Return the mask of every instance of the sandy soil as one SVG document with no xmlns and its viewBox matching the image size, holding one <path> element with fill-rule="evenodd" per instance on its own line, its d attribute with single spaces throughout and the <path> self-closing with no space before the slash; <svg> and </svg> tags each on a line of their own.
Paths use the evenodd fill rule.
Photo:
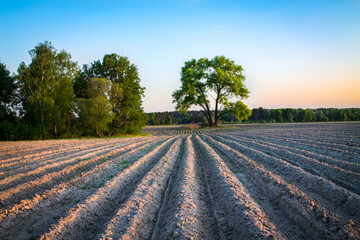
<svg viewBox="0 0 360 240">
<path fill-rule="evenodd" d="M 6 142 L 0 142 L 0 239 L 360 239 L 360 150 L 360 123 L 312 123 L 308 124 L 269 124 L 229 126 L 215 129 L 186 130 L 181 127 L 147 127 L 144 131 L 154 136 L 124 139 L 106 139 Z"/>
</svg>

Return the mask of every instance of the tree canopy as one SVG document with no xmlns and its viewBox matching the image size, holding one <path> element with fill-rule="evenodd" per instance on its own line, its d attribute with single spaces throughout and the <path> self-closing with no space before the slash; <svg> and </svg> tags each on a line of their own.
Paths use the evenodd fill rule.
<svg viewBox="0 0 360 240">
<path fill-rule="evenodd" d="M 217 126 L 221 116 L 228 113 L 232 113 L 240 120 L 246 119 L 251 115 L 251 111 L 241 100 L 249 97 L 249 90 L 244 86 L 245 77 L 243 74 L 243 68 L 232 60 L 228 59 L 223 56 L 216 56 L 210 60 L 206 58 L 194 59 L 187 61 L 181 71 L 181 87 L 173 93 L 173 102 L 176 103 L 176 110 L 186 112 L 193 105 L 201 107 L 201 110 L 210 126 Z M 211 105 L 212 101 L 214 105 L 214 111 L 212 111 Z M 235 98 L 236 102 L 230 102 Z"/>
<path fill-rule="evenodd" d="M 15 102 L 16 94 L 16 89 L 15 78 L 11 76 L 9 70 L 6 69 L 6 65 L 0 62 L 0 87 L 1 85 L 0 92 L 0 139 L 11 139 L 15 128 L 14 124 L 15 118 L 14 110 L 10 103 Z"/>
<path fill-rule="evenodd" d="M 29 51 L 32 61 L 28 67 L 23 61 L 19 67 L 17 76 L 25 119 L 36 128 L 40 128 L 44 139 L 51 134 L 56 138 L 59 132 L 66 131 L 68 121 L 72 112 L 73 92 L 72 80 L 77 72 L 77 64 L 71 60 L 71 55 L 63 50 L 58 53 L 56 49 L 52 46 L 50 42 L 45 42 L 38 45 L 33 49 Z"/>
<path fill-rule="evenodd" d="M 6 65 L 0 62 L 0 87 L 1 85 L 0 94 L 0 101 L 1 105 L 6 104 L 11 102 L 16 86 L 14 80 L 14 79 L 10 74 L 9 70 L 6 69 Z"/>
<path fill-rule="evenodd" d="M 94 78 L 89 81 L 87 92 L 89 98 L 81 98 L 77 99 L 79 120 L 79 126 L 86 135 L 93 135 L 94 130 L 98 136 L 102 137 L 104 133 L 108 130 L 109 125 L 113 119 L 113 115 L 111 110 L 111 106 L 107 96 L 109 96 L 110 90 L 110 83 L 107 79 L 101 78 Z"/>
<path fill-rule="evenodd" d="M 142 99 L 145 90 L 141 86 L 137 67 L 129 61 L 127 57 L 120 56 L 114 53 L 110 54 L 105 54 L 102 60 L 95 61 L 89 65 L 84 65 L 82 69 L 71 59 L 71 55 L 63 50 L 58 52 L 51 43 L 47 41 L 39 44 L 29 51 L 31 61 L 28 65 L 23 62 L 19 65 L 16 75 L 11 76 L 5 65 L 0 62 L 0 139 L 5 140 L 34 139 L 43 139 L 63 137 L 116 135 L 137 133 L 141 131 L 147 120 L 147 115 L 143 112 Z"/>
<path fill-rule="evenodd" d="M 132 133 L 139 132 L 145 124 L 147 120 L 147 116 L 144 112 L 142 106 L 142 98 L 144 95 L 144 88 L 140 86 L 140 80 L 137 68 L 134 64 L 131 64 L 127 57 L 120 56 L 114 53 L 112 54 L 106 54 L 100 62 L 100 60 L 93 62 L 90 66 L 84 65 L 82 70 L 78 76 L 74 81 L 75 96 L 78 98 L 85 98 L 83 99 L 93 98 L 89 92 L 89 87 L 91 90 L 91 82 L 96 78 L 101 78 L 108 81 L 108 91 L 101 100 L 102 104 L 106 102 L 110 105 L 111 113 L 111 123 L 109 123 L 108 128 L 107 135 L 109 135 L 120 133 Z M 98 98 L 96 105 L 100 104 L 100 103 Z"/>
</svg>

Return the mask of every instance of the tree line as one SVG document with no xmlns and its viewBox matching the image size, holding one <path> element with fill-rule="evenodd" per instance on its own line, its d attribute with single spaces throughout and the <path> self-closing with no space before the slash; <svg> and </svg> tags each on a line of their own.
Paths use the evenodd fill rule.
<svg viewBox="0 0 360 240">
<path fill-rule="evenodd" d="M 63 50 L 58 52 L 50 42 L 45 42 L 39 44 L 29 51 L 31 62 L 28 66 L 23 61 L 19 66 L 16 74 L 11 75 L 4 64 L 0 62 L 0 83 L 2 87 L 0 95 L 0 140 L 42 139 L 87 136 L 109 136 L 123 134 L 132 134 L 140 132 L 147 121 L 147 116 L 144 112 L 142 105 L 142 99 L 145 89 L 141 86 L 137 67 L 129 61 L 127 57 L 120 56 L 116 54 L 105 54 L 102 60 L 95 61 L 88 65 L 83 65 L 81 69 L 71 58 L 70 54 Z"/>
<path fill-rule="evenodd" d="M 252 114 L 246 121 L 239 121 L 235 115 L 228 113 L 220 117 L 220 121 L 223 123 L 280 123 L 303 122 L 317 122 L 340 121 L 360 121 L 360 108 L 353 108 L 339 109 L 335 108 L 299 109 L 288 108 L 280 109 L 266 109 L 261 107 L 252 109 Z M 187 113 L 179 112 L 158 112 L 148 113 L 148 119 L 147 125 L 159 125 L 182 124 L 198 123 L 203 124 L 208 123 L 201 111 L 188 111 Z"/>
<path fill-rule="evenodd" d="M 330 108 L 306 109 L 295 109 L 291 108 L 277 109 L 266 109 L 261 107 L 259 108 L 255 108 L 252 110 L 252 114 L 249 119 L 249 121 L 258 122 L 274 122 L 272 123 L 281 122 L 317 122 L 340 121 L 360 121 L 360 108 L 348 108 L 344 109 Z"/>
</svg>

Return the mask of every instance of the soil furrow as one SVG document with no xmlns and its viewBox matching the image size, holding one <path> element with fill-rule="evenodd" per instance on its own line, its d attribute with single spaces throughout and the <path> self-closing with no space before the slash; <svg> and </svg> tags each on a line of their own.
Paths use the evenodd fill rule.
<svg viewBox="0 0 360 240">
<path fill-rule="evenodd" d="M 299 148 L 305 150 L 311 151 L 315 151 L 324 155 L 329 155 L 342 160 L 351 162 L 360 163 L 360 155 L 355 153 L 351 153 L 345 150 L 340 150 L 333 148 L 325 148 L 318 145 L 318 142 L 309 143 L 299 142 L 294 139 L 294 137 L 285 139 L 282 137 L 275 137 L 271 136 L 273 137 L 268 137 L 268 138 L 276 141 L 289 146 Z"/>
<path fill-rule="evenodd" d="M 214 230 L 214 225 L 216 228 L 216 218 L 209 212 L 211 211 L 206 205 L 206 195 L 203 188 L 200 184 L 201 183 L 199 169 L 199 160 L 195 155 L 194 148 L 189 136 L 188 136 L 185 143 L 183 156 L 177 167 L 177 172 L 175 176 L 171 178 L 167 192 L 166 200 L 162 206 L 158 216 L 155 229 L 152 235 L 152 240 L 159 239 L 219 239 L 218 230 Z"/>
<path fill-rule="evenodd" d="M 213 138 L 201 136 L 202 139 L 214 149 L 217 154 L 221 157 L 231 170 L 233 173 L 246 188 L 249 193 L 258 204 L 260 209 L 263 210 L 281 231 L 287 239 L 309 238 L 309 235 L 305 232 L 299 226 L 293 219 L 296 218 L 295 213 L 290 213 L 289 209 L 285 207 L 286 212 L 278 206 L 281 191 L 282 190 L 276 189 L 267 182 L 265 187 L 259 184 L 259 178 L 256 178 L 257 174 L 253 170 L 254 166 L 248 163 L 248 160 L 238 156 L 234 157 L 234 155 L 230 154 L 227 149 L 221 146 L 216 146 L 213 141 Z M 303 218 L 298 216 L 297 218 Z"/>
<path fill-rule="evenodd" d="M 336 144 L 336 142 L 332 142 L 331 140 L 336 133 L 331 131 L 327 129 L 322 132 L 319 132 L 314 129 L 307 129 L 309 130 L 303 129 L 296 130 L 289 128 L 290 129 L 279 131 L 280 130 L 274 131 L 270 130 L 270 131 L 266 130 L 262 131 L 262 135 L 267 137 L 280 138 L 292 140 L 296 135 L 296 140 L 298 139 L 304 142 L 314 143 L 318 142 L 322 144 L 324 143 L 332 147 L 332 144 Z M 356 143 L 355 139 L 348 141 L 349 139 L 346 134 L 342 134 L 338 139 L 338 145 L 342 145 L 343 148 L 352 147 L 358 147 L 360 143 Z M 250 137 L 252 132 L 250 131 L 245 133 Z"/>
<path fill-rule="evenodd" d="M 360 154 L 360 151 L 359 147 L 351 146 L 342 143 L 334 142 L 327 142 L 329 141 L 329 137 L 322 137 L 316 141 L 316 144 L 320 147 L 337 151 L 344 151 L 352 153 Z M 307 139 L 302 137 L 297 134 L 296 137 L 297 135 L 296 139 L 294 139 L 290 137 L 290 139 L 306 145 L 314 141 L 314 139 L 313 138 L 309 138 Z"/>
<path fill-rule="evenodd" d="M 27 181 L 32 180 L 31 175 L 28 176 L 23 174 L 27 174 L 31 171 L 35 171 L 33 172 L 36 173 L 37 177 L 40 176 L 37 169 L 42 168 L 44 169 L 51 168 L 51 166 L 63 165 L 67 162 L 71 162 L 75 163 L 82 160 L 82 156 L 88 153 L 89 157 L 93 154 L 102 150 L 105 151 L 111 149 L 119 148 L 128 145 L 135 143 L 136 141 L 131 141 L 127 142 L 121 142 L 121 144 L 117 144 L 109 141 L 106 145 L 99 143 L 100 147 L 94 146 L 87 146 L 86 148 L 82 148 L 78 146 L 74 146 L 70 149 L 66 149 L 63 153 L 59 154 L 48 153 L 47 155 L 43 156 L 38 156 L 24 160 L 19 160 L 15 162 L 21 162 L 21 164 L 13 164 L 12 166 L 8 166 L 4 168 L 0 172 L 0 178 L 2 182 L 11 180 L 16 180 L 16 178 L 21 181 L 21 179 L 26 177 Z M 20 174 L 14 178 L 10 177 L 15 175 Z M 137 141 L 145 140 L 147 139 L 138 139 Z M 10 184 L 7 188 L 11 187 Z M 8 180 L 2 180 L 6 178 Z M 3 165 L 8 165 L 7 163 Z"/>
<path fill-rule="evenodd" d="M 359 223 L 360 215 L 358 211 L 352 211 L 355 209 L 360 208 L 360 199 L 358 195 L 350 192 L 336 185 L 321 177 L 310 174 L 299 167 L 294 166 L 278 158 L 270 156 L 262 152 L 245 146 L 239 143 L 229 140 L 224 137 L 212 136 L 215 140 L 219 141 L 219 144 L 224 144 L 240 152 L 250 159 L 251 159 L 262 165 L 268 170 L 284 179 L 288 183 L 299 188 L 310 196 L 312 196 L 320 202 L 325 203 L 324 205 L 334 211 L 339 215 L 346 216 L 350 219 L 358 223 Z"/>
<path fill-rule="evenodd" d="M 155 136 L 149 137 L 7 142 L 0 142 L 0 239 L 207 239 L 360 239 L 360 187 L 360 123 L 307 123 L 279 124 L 239 124 L 190 130 L 185 126 L 147 126 L 143 130 Z"/>
<path fill-rule="evenodd" d="M 119 172 L 126 168 L 161 144 L 165 140 L 158 140 L 140 146 L 112 160 L 101 164 L 77 177 L 74 178 L 67 182 L 59 184 L 51 189 L 46 191 L 42 194 L 30 199 L 23 199 L 20 203 L 1 211 L 0 216 L 0 232 L 7 233 L 7 237 L 13 239 L 15 235 L 18 238 L 28 239 L 32 236 L 38 237 L 49 229 L 51 224 L 55 224 L 59 218 L 64 217 L 66 212 L 73 207 L 79 202 L 84 200 L 111 179 Z M 0 234 L 0 239 L 6 236 Z M 13 220 L 16 215 L 16 221 Z"/>
<path fill-rule="evenodd" d="M 243 138 L 234 137 L 228 135 L 228 138 L 244 145 L 258 150 L 267 154 L 281 159 L 295 166 L 299 166 L 312 174 L 327 178 L 327 179 L 331 180 L 336 184 L 346 189 L 359 195 L 360 193 L 360 174 L 358 173 L 343 169 L 336 166 L 327 164 L 305 156 L 300 154 L 290 152 L 285 149 L 281 149 L 270 146 L 265 145 L 261 143 L 257 143 L 253 141 L 249 141 Z"/>
<path fill-rule="evenodd" d="M 228 155 L 228 159 L 235 159 L 234 163 L 238 165 L 238 169 L 241 169 L 246 177 L 245 181 L 252 184 L 252 190 L 257 189 L 264 192 L 264 197 L 269 198 L 273 204 L 274 205 L 282 210 L 283 214 L 287 214 L 289 219 L 296 222 L 308 236 L 317 239 L 341 239 L 345 238 L 356 239 L 359 234 L 360 229 L 354 223 L 350 218 L 343 218 L 339 215 L 329 210 L 315 199 L 305 193 L 295 186 L 289 184 L 282 179 L 281 176 L 277 175 L 254 162 L 251 158 L 246 157 L 236 150 L 220 142 L 208 137 L 203 136 L 219 151 L 223 151 L 223 154 Z"/>
<path fill-rule="evenodd" d="M 18 156 L 10 157 L 10 156 L 5 160 L 0 161 L 4 164 L 8 163 L 9 164 L 13 164 L 22 163 L 28 161 L 32 161 L 39 158 L 44 156 L 48 156 L 50 154 L 54 155 L 63 153 L 69 150 L 70 149 L 78 148 L 78 150 L 86 149 L 87 148 L 100 147 L 112 144 L 115 141 L 104 141 L 98 142 L 94 141 L 90 142 L 90 144 L 85 140 L 84 142 L 78 141 L 71 144 L 67 144 L 61 145 L 60 141 L 59 144 L 45 148 L 39 149 L 28 149 L 25 151 L 16 151 L 19 152 Z"/>
<path fill-rule="evenodd" d="M 167 154 L 160 159 L 158 164 L 153 169 L 147 173 L 139 184 L 134 192 L 126 202 L 120 206 L 115 215 L 108 224 L 104 234 L 100 237 L 102 239 L 150 239 L 156 224 L 157 217 L 163 202 L 166 201 L 166 191 L 170 177 L 174 174 L 176 174 L 176 170 L 175 166 L 183 150 L 181 148 L 183 140 L 180 137 L 175 144 L 170 148 Z"/>
<path fill-rule="evenodd" d="M 61 183 L 46 191 L 40 195 L 35 193 L 35 197 L 32 196 L 28 199 L 24 199 L 19 203 L 13 205 L 9 205 L 6 209 L 0 209 L 0 221 L 4 217 L 11 213 L 18 214 L 17 210 L 24 209 L 26 205 L 31 207 L 43 200 L 49 198 L 49 192 L 54 193 L 58 193 L 61 189 L 61 191 L 66 190 L 65 188 L 74 184 L 78 182 L 84 182 L 81 178 L 85 178 L 88 174 L 97 173 L 101 167 L 107 167 L 108 165 L 112 165 L 116 162 L 120 162 L 120 167 L 123 167 L 123 163 L 121 162 L 124 158 L 133 154 L 136 156 L 137 151 L 143 149 L 147 152 L 152 150 L 154 146 L 158 145 L 164 141 L 166 141 L 162 138 L 159 139 L 145 143 L 146 144 L 140 144 L 128 151 L 118 157 L 116 156 L 98 165 L 93 168 L 83 172 L 74 178 L 71 178 L 67 181 Z M 131 157 L 130 159 L 126 160 L 124 164 L 128 167 L 129 162 L 133 160 Z"/>
<path fill-rule="evenodd" d="M 171 138 L 156 148 L 151 152 L 145 155 L 127 168 L 119 173 L 102 187 L 97 190 L 94 194 L 88 197 L 85 201 L 80 203 L 68 211 L 66 216 L 62 218 L 55 224 L 51 227 L 50 231 L 42 236 L 41 239 L 50 239 L 54 238 L 61 239 L 93 239 L 99 234 L 103 232 L 107 224 L 112 218 L 119 206 L 130 197 L 136 188 L 137 185 L 142 179 L 154 166 L 158 164 L 159 160 L 169 151 L 169 147 L 173 145 L 176 140 L 177 139 Z"/>
<path fill-rule="evenodd" d="M 360 172 L 360 164 L 349 162 L 348 162 L 341 160 L 315 152 L 305 150 L 294 147 L 285 146 L 284 144 L 280 143 L 274 143 L 270 141 L 267 139 L 260 137 L 256 138 L 242 137 L 241 135 L 235 134 L 230 134 L 227 136 L 233 136 L 238 138 L 238 139 L 256 142 L 257 143 L 262 144 L 280 149 L 285 149 L 290 152 L 302 155 L 311 158 L 313 158 L 321 162 L 333 165 L 353 172 L 358 173 Z"/>
<path fill-rule="evenodd" d="M 51 188 L 55 185 L 72 178 L 73 177 L 103 162 L 108 161 L 110 157 L 114 157 L 119 156 L 125 152 L 129 151 L 130 148 L 133 148 L 142 143 L 143 142 L 139 142 L 127 146 L 122 148 L 117 149 L 100 156 L 95 157 L 91 159 L 82 161 L 75 164 L 67 167 L 58 172 L 55 172 L 47 174 L 34 180 L 0 192 L 0 205 L 3 206 L 10 205 L 21 201 L 23 197 L 27 198 L 29 193 L 32 195 L 39 194 L 47 189 Z"/>
<path fill-rule="evenodd" d="M 62 149 L 61 153 L 57 153 L 51 152 L 44 155 L 33 157 L 23 160 L 18 160 L 18 161 L 5 164 L 1 164 L 5 167 L 2 171 L 7 175 L 14 175 L 14 174 L 33 170 L 42 166 L 69 159 L 78 157 L 87 153 L 92 154 L 90 153 L 96 152 L 100 150 L 108 149 L 115 146 L 112 144 L 103 144 L 105 145 L 100 144 L 99 146 L 87 146 L 86 148 L 82 148 L 77 146 L 73 146 L 72 148 Z M 116 147 L 124 146 L 132 143 L 126 143 L 128 144 L 116 145 Z"/>
<path fill-rule="evenodd" d="M 16 142 L 16 144 L 12 144 L 11 142 L 7 142 L 9 143 L 3 145 L 3 147 L 1 151 L 1 155 L 0 160 L 6 159 L 7 160 L 15 158 L 21 158 L 25 152 L 27 154 L 28 153 L 33 152 L 42 153 L 43 151 L 47 151 L 50 149 L 57 150 L 58 147 L 61 146 L 65 147 L 69 145 L 73 145 L 74 141 L 75 140 L 71 140 L 63 141 L 65 140 L 61 140 L 59 141 L 47 141 L 45 145 L 45 141 L 41 141 L 25 142 L 19 141 L 21 142 Z"/>
<path fill-rule="evenodd" d="M 202 184 L 206 198 L 205 200 L 208 211 L 207 214 L 212 220 L 213 218 L 212 230 L 220 237 L 217 239 L 225 240 L 226 238 L 223 231 L 222 232 L 223 227 L 220 224 L 219 218 L 221 220 L 224 220 L 218 215 L 222 213 L 218 211 L 217 202 L 215 201 L 214 196 L 210 187 L 210 184 L 207 173 L 205 170 L 207 168 L 207 164 L 205 164 L 205 160 L 199 148 L 194 143 L 194 137 L 192 137 L 192 141 L 194 148 L 196 156 L 197 163 L 199 167 L 199 175 L 202 180 Z M 225 229 L 226 231 L 226 225 L 225 227 L 224 231 Z"/>
<path fill-rule="evenodd" d="M 210 188 L 216 202 L 216 211 L 221 230 L 227 239 L 241 238 L 248 239 L 270 238 L 277 239 L 281 239 L 285 238 L 281 232 L 272 222 L 251 197 L 245 188 L 216 153 L 212 150 L 210 146 L 197 136 L 196 136 L 194 141 L 198 148 L 206 157 L 208 167 L 204 169 L 208 177 Z"/>
<path fill-rule="evenodd" d="M 101 149 L 96 149 L 93 151 L 87 151 L 76 154 L 76 157 L 70 154 L 69 156 L 63 157 L 59 159 L 52 160 L 53 163 L 48 162 L 49 165 L 42 166 L 38 164 L 35 169 L 31 170 L 25 170 L 21 169 L 20 168 L 21 172 L 14 175 L 8 176 L 0 180 L 0 191 L 3 191 L 7 189 L 23 183 L 28 182 L 47 174 L 60 171 L 65 168 L 76 164 L 82 161 L 99 156 L 104 155 L 120 147 L 111 145 L 111 146 L 102 147 Z"/>
</svg>

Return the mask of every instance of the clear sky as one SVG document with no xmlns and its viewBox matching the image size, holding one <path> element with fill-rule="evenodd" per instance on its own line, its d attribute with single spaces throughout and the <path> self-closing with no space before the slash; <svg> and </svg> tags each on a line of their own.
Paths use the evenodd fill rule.
<svg viewBox="0 0 360 240">
<path fill-rule="evenodd" d="M 233 60 L 245 69 L 246 85 L 251 92 L 250 98 L 244 101 L 250 108 L 257 107 L 275 108 L 288 107 L 298 108 L 335 107 L 360 107 L 360 0 L 276 0 L 154 0 L 78 0 L 20 1 L 16 0 L 6 1 L 0 0 L 0 61 L 6 64 L 8 69 L 15 73 L 20 62 L 30 63 L 28 51 L 41 42 L 50 41 L 57 50 L 64 50 L 71 53 L 72 57 L 79 65 L 88 64 L 103 57 L 107 53 L 115 53 L 127 57 L 138 67 L 142 86 L 146 87 L 144 106 L 145 112 L 174 110 L 171 95 L 180 85 L 180 71 L 185 61 L 195 58 L 207 57 L 212 58 L 216 55 L 222 55 Z"/>
</svg>

